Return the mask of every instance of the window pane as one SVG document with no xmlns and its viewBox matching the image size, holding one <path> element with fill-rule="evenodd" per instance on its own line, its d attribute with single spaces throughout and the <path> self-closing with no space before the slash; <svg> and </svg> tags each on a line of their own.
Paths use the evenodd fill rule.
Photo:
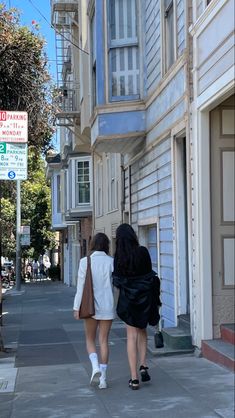
<svg viewBox="0 0 235 418">
<path fill-rule="evenodd" d="M 119 0 L 119 39 L 123 39 L 125 37 L 124 34 L 124 23 L 123 6 L 123 0 Z"/>
<path fill-rule="evenodd" d="M 133 69 L 133 50 L 132 48 L 128 48 L 128 69 L 131 70 Z"/>
<path fill-rule="evenodd" d="M 111 65 L 112 71 L 116 71 L 116 49 L 112 49 L 114 50 L 111 50 Z"/>
<path fill-rule="evenodd" d="M 117 63 L 116 70 L 111 66 L 112 74 L 112 96 L 126 96 L 132 94 L 139 94 L 139 60 L 138 49 L 135 45 L 134 47 L 130 47 L 116 48 L 111 51 L 112 57 L 115 53 L 117 59 Z M 130 94 L 129 89 L 131 92 Z"/>
<path fill-rule="evenodd" d="M 137 30 L 136 29 L 136 0 L 110 0 L 110 30 L 111 40 L 119 40 L 128 39 L 136 37 Z"/>
<path fill-rule="evenodd" d="M 134 91 L 133 84 L 133 76 L 129 75 L 128 78 L 128 85 L 129 95 L 133 95 Z"/>
<path fill-rule="evenodd" d="M 125 70 L 125 63 L 124 58 L 125 60 L 124 55 L 124 48 L 120 49 L 120 70 L 123 71 Z"/>
<path fill-rule="evenodd" d="M 166 47 L 166 69 L 168 70 L 170 68 L 174 61 L 174 28 L 173 9 L 173 4 L 169 9 L 166 18 L 166 44 L 165 49 Z"/>
<path fill-rule="evenodd" d="M 110 27 L 111 35 L 111 39 L 115 39 L 116 38 L 116 34 L 115 21 L 116 17 L 115 4 L 115 0 L 110 0 Z"/>
<path fill-rule="evenodd" d="M 120 94 L 121 96 L 125 96 L 125 78 L 126 77 L 122 76 L 120 78 Z"/>
<path fill-rule="evenodd" d="M 79 203 L 89 203 L 90 201 L 90 184 L 88 183 L 80 183 L 79 186 Z"/>
<path fill-rule="evenodd" d="M 117 78 L 114 74 L 112 77 L 112 96 L 117 96 Z"/>
</svg>

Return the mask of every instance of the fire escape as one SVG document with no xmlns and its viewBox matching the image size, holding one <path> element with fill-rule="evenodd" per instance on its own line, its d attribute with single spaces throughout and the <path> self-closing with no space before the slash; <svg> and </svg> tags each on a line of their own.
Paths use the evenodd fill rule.
<svg viewBox="0 0 235 418">
<path fill-rule="evenodd" d="M 78 56 L 76 45 L 78 45 L 78 0 L 51 0 L 51 15 L 52 24 L 55 29 L 56 38 L 57 86 L 59 93 L 57 120 L 57 126 L 66 127 L 71 131 L 74 126 L 80 122 L 80 102 L 79 98 L 80 94 L 79 80 L 79 76 L 76 70 L 77 65 L 74 65 L 75 56 Z"/>
</svg>

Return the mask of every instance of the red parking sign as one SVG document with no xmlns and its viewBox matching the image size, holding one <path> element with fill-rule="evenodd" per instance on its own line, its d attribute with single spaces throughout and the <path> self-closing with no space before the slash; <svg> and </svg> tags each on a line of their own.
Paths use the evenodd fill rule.
<svg viewBox="0 0 235 418">
<path fill-rule="evenodd" d="M 28 116 L 27 112 L 9 111 L 0 111 L 0 142 L 11 143 L 26 143 L 28 140 Z"/>
</svg>

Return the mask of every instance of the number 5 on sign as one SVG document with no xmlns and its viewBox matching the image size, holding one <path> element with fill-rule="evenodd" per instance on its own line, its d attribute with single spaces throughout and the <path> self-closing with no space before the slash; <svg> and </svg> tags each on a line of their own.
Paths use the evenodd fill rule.
<svg viewBox="0 0 235 418">
<path fill-rule="evenodd" d="M 0 143 L 0 153 L 6 153 L 6 143 Z"/>
</svg>

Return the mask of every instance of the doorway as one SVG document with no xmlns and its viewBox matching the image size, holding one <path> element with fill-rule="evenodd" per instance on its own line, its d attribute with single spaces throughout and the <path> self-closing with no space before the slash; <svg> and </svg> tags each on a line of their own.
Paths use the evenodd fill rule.
<svg viewBox="0 0 235 418">
<path fill-rule="evenodd" d="M 220 326 L 221 324 L 234 322 L 234 280 L 235 226 L 234 220 L 235 209 L 234 204 L 235 200 L 235 196 L 234 192 L 235 188 L 234 177 L 235 179 L 234 162 L 235 157 L 234 136 L 234 96 L 232 96 L 210 112 L 210 149 L 211 181 L 211 223 L 212 257 L 212 297 L 213 319 L 213 334 L 214 338 L 220 338 Z"/>
<path fill-rule="evenodd" d="M 177 315 L 189 315 L 190 311 L 189 279 L 188 252 L 188 217 L 187 204 L 188 200 L 187 193 L 187 168 L 186 145 L 186 140 L 185 136 L 175 138 L 175 226 L 177 239 L 176 248 L 176 264 L 177 286 L 177 301 L 178 306 Z"/>
</svg>

